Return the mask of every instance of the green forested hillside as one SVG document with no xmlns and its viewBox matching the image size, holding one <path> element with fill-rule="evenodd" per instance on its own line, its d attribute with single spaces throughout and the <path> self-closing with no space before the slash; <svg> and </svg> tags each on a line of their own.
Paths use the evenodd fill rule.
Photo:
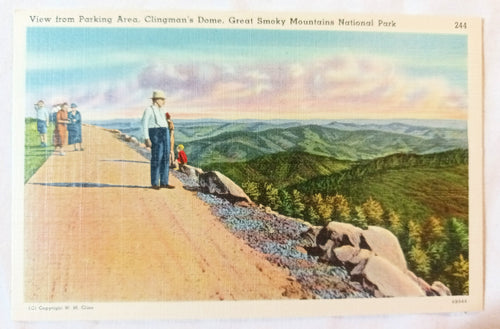
<svg viewBox="0 0 500 329">
<path fill-rule="evenodd" d="M 446 217 L 452 216 L 466 220 L 468 216 L 468 150 L 459 149 L 440 153 L 424 155 L 406 154 L 395 154 L 377 159 L 354 162 L 300 152 L 285 152 L 262 156 L 246 162 L 226 163 L 213 163 L 205 166 L 205 170 L 219 170 L 240 185 L 250 181 L 260 185 L 271 184 L 279 190 L 298 191 L 304 195 L 309 196 L 320 193 L 324 196 L 339 194 L 344 195 L 350 204 L 361 204 L 372 196 L 385 208 L 391 209 L 404 217 L 422 220 L 431 215 Z"/>
<path fill-rule="evenodd" d="M 209 165 L 210 169 L 219 170 L 241 185 L 252 199 L 284 214 L 304 219 L 316 225 L 324 225 L 332 220 L 346 222 L 362 227 L 376 225 L 388 228 L 398 237 L 410 269 L 429 282 L 440 280 L 450 287 L 453 294 L 467 294 L 468 290 L 468 150 L 458 149 L 450 151 L 426 155 L 406 154 L 396 154 L 375 159 L 352 162 L 314 155 L 303 152 L 282 153 L 260 157 L 246 162 Z"/>
<path fill-rule="evenodd" d="M 290 185 L 305 182 L 315 177 L 322 176 L 326 176 L 341 171 L 350 167 L 353 162 L 342 160 L 338 160 L 334 158 L 310 154 L 302 152 L 282 152 L 274 154 L 265 155 L 246 162 L 222 163 L 214 163 L 205 165 L 203 169 L 210 170 L 217 170 L 229 177 L 238 184 L 242 184 L 250 179 L 258 184 L 271 183 L 280 188 L 285 188 Z"/>
<path fill-rule="evenodd" d="M 360 162 L 345 170 L 328 176 L 317 177 L 291 187 L 307 195 L 318 193 L 325 195 L 343 194 L 351 204 L 360 204 L 370 197 L 376 198 L 384 207 L 394 210 L 401 216 L 421 220 L 431 215 L 437 215 L 443 217 L 454 216 L 466 220 L 468 216 L 468 151 L 460 149 L 439 153 L 426 155 L 404 154 L 396 154 L 374 160 Z"/>
</svg>

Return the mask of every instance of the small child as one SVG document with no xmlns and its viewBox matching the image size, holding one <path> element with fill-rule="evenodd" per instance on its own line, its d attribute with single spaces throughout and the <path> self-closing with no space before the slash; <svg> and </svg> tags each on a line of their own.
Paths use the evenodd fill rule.
<svg viewBox="0 0 500 329">
<path fill-rule="evenodd" d="M 187 156 L 184 150 L 184 146 L 181 144 L 177 146 L 178 157 L 177 161 L 179 164 L 180 168 L 187 164 L 188 158 L 187 160 Z"/>
</svg>

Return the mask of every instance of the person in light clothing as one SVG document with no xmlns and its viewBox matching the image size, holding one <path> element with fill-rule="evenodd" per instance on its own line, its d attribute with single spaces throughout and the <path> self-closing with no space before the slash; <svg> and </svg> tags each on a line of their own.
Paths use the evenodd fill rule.
<svg viewBox="0 0 500 329">
<path fill-rule="evenodd" d="M 151 173 L 151 185 L 153 189 L 157 190 L 161 188 L 167 188 L 171 189 L 175 187 L 169 184 L 169 176 L 170 140 L 170 135 L 169 126 L 166 117 L 166 112 L 163 108 L 165 101 L 165 95 L 163 91 L 154 91 L 152 97 L 152 104 L 144 110 L 141 123 L 146 146 L 151 148 L 150 175 Z"/>
<path fill-rule="evenodd" d="M 41 147 L 46 147 L 47 145 L 47 130 L 49 123 L 49 118 L 50 118 L 48 109 L 44 106 L 44 102 L 43 100 L 39 100 L 35 105 L 36 114 L 37 120 L 37 129 L 39 133 L 41 142 Z"/>
</svg>

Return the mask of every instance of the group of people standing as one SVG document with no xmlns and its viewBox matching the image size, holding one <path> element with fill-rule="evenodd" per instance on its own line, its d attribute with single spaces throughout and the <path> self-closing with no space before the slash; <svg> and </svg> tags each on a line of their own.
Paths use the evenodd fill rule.
<svg viewBox="0 0 500 329">
<path fill-rule="evenodd" d="M 82 140 L 82 118 L 80 113 L 76 104 L 72 103 L 70 107 L 68 103 L 63 103 L 55 114 L 54 121 L 55 126 L 53 136 L 53 144 L 55 148 L 54 153 L 61 155 L 65 155 L 64 150 L 64 145 L 73 145 L 75 151 L 83 151 Z M 37 129 L 40 135 L 41 147 L 47 147 L 47 130 L 50 123 L 50 114 L 48 110 L 45 106 L 44 101 L 40 100 L 35 104 L 35 108 L 37 115 Z"/>
<path fill-rule="evenodd" d="M 169 184 L 169 170 L 172 163 L 181 168 L 187 164 L 187 157 L 183 145 L 179 145 L 177 149 L 179 157 L 174 160 L 173 152 L 174 140 L 174 125 L 169 115 L 164 108 L 165 102 L 165 95 L 163 91 L 154 91 L 151 98 L 152 104 L 145 109 L 142 118 L 142 128 L 145 140 L 145 145 L 151 148 L 151 160 L 150 165 L 151 185 L 153 189 L 157 190 L 161 188 L 173 189 L 175 186 Z M 68 103 L 63 103 L 58 110 L 53 120 L 55 124 L 53 136 L 53 143 L 55 147 L 55 154 L 64 155 L 64 146 L 68 144 L 73 145 L 75 151 L 83 151 L 82 142 L 82 118 L 77 106 L 74 102 L 69 107 Z M 42 99 L 35 104 L 35 108 L 37 115 L 37 129 L 40 135 L 41 144 L 42 148 L 47 146 L 47 131 L 50 121 L 50 114 L 45 105 Z"/>
</svg>

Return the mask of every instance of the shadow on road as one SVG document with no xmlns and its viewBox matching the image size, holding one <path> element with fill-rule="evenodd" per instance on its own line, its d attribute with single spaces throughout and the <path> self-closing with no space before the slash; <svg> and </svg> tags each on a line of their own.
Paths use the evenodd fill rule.
<svg viewBox="0 0 500 329">
<path fill-rule="evenodd" d="M 92 188 L 114 187 L 129 188 L 150 188 L 150 186 L 127 185 L 120 185 L 108 184 L 98 183 L 76 182 L 64 182 L 58 183 L 59 182 L 55 182 L 51 183 L 30 183 L 28 184 L 35 185 L 49 186 L 58 187 L 71 187 Z"/>
<path fill-rule="evenodd" d="M 99 161 L 110 162 L 117 162 L 134 163 L 145 163 L 149 164 L 151 162 L 147 161 L 143 161 L 127 160 L 114 159 L 110 159 L 108 160 L 101 160 Z"/>
</svg>

